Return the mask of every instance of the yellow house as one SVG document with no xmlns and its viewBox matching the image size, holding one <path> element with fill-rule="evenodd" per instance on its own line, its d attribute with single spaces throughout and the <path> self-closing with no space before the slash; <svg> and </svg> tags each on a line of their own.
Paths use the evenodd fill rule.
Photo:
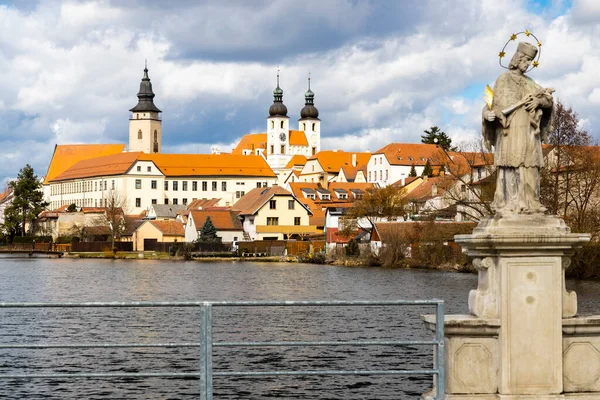
<svg viewBox="0 0 600 400">
<path fill-rule="evenodd" d="M 309 219 L 312 214 L 308 208 L 294 197 L 292 193 L 278 186 L 266 188 L 256 188 L 249 192 L 233 206 L 232 210 L 237 212 L 242 219 L 245 235 L 254 240 L 282 240 L 301 237 L 319 232 L 316 226 L 309 223 Z"/>
<path fill-rule="evenodd" d="M 158 242 L 185 242 L 185 232 L 182 222 L 174 220 L 148 220 L 143 223 L 137 228 L 133 234 L 134 247 L 134 251 L 154 251 Z"/>
</svg>

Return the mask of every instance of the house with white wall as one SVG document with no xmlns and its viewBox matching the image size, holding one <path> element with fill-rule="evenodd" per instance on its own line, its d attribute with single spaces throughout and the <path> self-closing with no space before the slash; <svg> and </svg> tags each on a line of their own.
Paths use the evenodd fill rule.
<svg viewBox="0 0 600 400">
<path fill-rule="evenodd" d="M 203 227 L 209 217 L 217 232 L 217 236 L 224 242 L 235 242 L 243 239 L 243 228 L 241 220 L 238 217 L 237 213 L 231 210 L 217 209 L 209 209 L 205 210 L 190 211 L 185 228 L 185 242 L 192 242 L 197 240 Z"/>
<path fill-rule="evenodd" d="M 301 237 L 319 232 L 316 226 L 310 224 L 309 219 L 311 215 L 311 211 L 290 192 L 277 186 L 266 188 L 256 188 L 248 193 L 231 208 L 241 217 L 244 230 L 252 240 L 281 240 Z"/>
</svg>

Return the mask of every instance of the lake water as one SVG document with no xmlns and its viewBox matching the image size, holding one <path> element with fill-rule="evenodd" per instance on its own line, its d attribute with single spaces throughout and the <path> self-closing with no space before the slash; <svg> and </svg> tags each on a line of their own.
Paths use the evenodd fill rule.
<svg viewBox="0 0 600 400">
<path fill-rule="evenodd" d="M 225 262 L 217 263 L 103 260 L 0 258 L 0 302 L 168 301 L 231 300 L 342 300 L 445 299 L 447 314 L 466 313 L 468 291 L 476 286 L 476 275 L 434 271 L 344 267 L 300 264 Z M 213 321 L 215 341 L 257 341 L 383 339 L 431 339 L 419 318 L 420 314 L 433 313 L 434 308 L 376 307 L 360 310 L 341 307 L 276 309 L 215 308 Z M 190 309 L 113 309 L 0 309 L 0 334 L 2 343 L 48 342 L 53 343 L 130 342 L 197 342 L 199 337 L 198 311 Z M 420 347 L 309 348 L 253 348 L 241 349 L 215 348 L 213 359 L 215 370 L 399 369 L 432 367 L 432 349 Z M 415 399 L 430 387 L 431 377 L 325 377 L 214 378 L 215 399 Z M 197 372 L 197 349 L 138 349 L 30 350 L 0 350 L 0 373 L 102 372 Z M 199 380 L 151 378 L 147 379 L 0 380 L 0 399 L 198 399 Z M 568 282 L 578 293 L 580 314 L 597 313 L 600 309 L 600 282 Z"/>
</svg>

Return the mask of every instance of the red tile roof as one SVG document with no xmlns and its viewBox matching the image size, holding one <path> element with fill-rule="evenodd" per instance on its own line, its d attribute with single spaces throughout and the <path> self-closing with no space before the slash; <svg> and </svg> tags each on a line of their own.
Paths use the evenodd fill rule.
<svg viewBox="0 0 600 400">
<path fill-rule="evenodd" d="M 202 211 L 191 211 L 190 214 L 193 220 L 197 230 L 201 230 L 208 216 L 212 222 L 212 223 L 218 231 L 227 231 L 231 230 L 238 231 L 244 230 L 242 224 L 236 213 L 230 210 L 204 210 Z"/>
<path fill-rule="evenodd" d="M 424 166 L 429 158 L 430 165 L 441 165 L 448 161 L 448 157 L 445 153 L 439 146 L 430 144 L 415 144 L 391 143 L 373 153 L 373 156 L 380 155 L 384 155 L 390 165 L 402 165 L 409 166 L 413 165 L 420 166 Z"/>
<path fill-rule="evenodd" d="M 184 236 L 185 233 L 183 225 L 181 222 L 172 220 L 152 220 L 148 222 L 156 228 L 164 234 L 162 235 L 171 236 Z"/>
<path fill-rule="evenodd" d="M 232 210 L 237 212 L 241 215 L 254 215 L 268 201 L 274 196 L 279 195 L 291 195 L 293 194 L 279 186 L 274 186 L 267 188 L 256 188 L 247 193 L 233 205 Z"/>
<path fill-rule="evenodd" d="M 170 177 L 207 176 L 242 176 L 265 177 L 277 177 L 271 169 L 263 157 L 254 155 L 210 154 L 142 154 L 139 160 L 148 160 L 153 161 L 165 176 Z"/>
</svg>

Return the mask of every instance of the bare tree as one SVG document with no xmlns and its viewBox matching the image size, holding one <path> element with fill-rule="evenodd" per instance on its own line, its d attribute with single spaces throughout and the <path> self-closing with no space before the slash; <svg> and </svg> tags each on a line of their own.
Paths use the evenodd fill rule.
<svg viewBox="0 0 600 400">
<path fill-rule="evenodd" d="M 554 114 L 554 128 L 548 134 L 547 142 L 550 146 L 546 152 L 546 167 L 542 170 L 541 179 L 541 201 L 548 209 L 550 213 L 557 214 L 566 217 L 569 206 L 568 196 L 572 177 L 571 172 L 576 172 L 570 167 L 575 161 L 570 159 L 578 153 L 568 150 L 573 147 L 590 146 L 591 138 L 587 131 L 581 128 L 578 115 L 572 108 L 568 107 L 559 100 L 555 105 Z"/>
<path fill-rule="evenodd" d="M 572 146 L 564 149 L 563 156 L 569 159 L 569 165 L 562 168 L 560 175 L 568 175 L 568 181 L 564 182 L 565 202 L 564 217 L 573 231 L 590 233 L 597 238 L 600 231 L 600 148 L 596 146 Z"/>
<path fill-rule="evenodd" d="M 481 141 L 471 141 L 458 144 L 458 151 L 437 155 L 434 164 L 443 165 L 443 172 L 438 187 L 444 191 L 445 203 L 456 204 L 458 210 L 466 220 L 477 221 L 484 217 L 492 214 L 491 204 L 495 190 L 496 181 L 492 154 L 485 151 Z"/>
<path fill-rule="evenodd" d="M 105 196 L 106 204 L 105 202 L 104 212 L 95 220 L 95 225 L 107 227 L 110 232 L 111 240 L 111 249 L 115 252 L 115 241 L 119 241 L 123 232 L 126 230 L 127 222 L 125 215 L 128 209 L 128 205 L 127 198 L 119 192 L 115 190 L 110 190 Z"/>
<path fill-rule="evenodd" d="M 389 185 L 384 187 L 368 189 L 365 193 L 362 199 L 355 201 L 343 221 L 343 226 L 339 233 L 344 236 L 348 237 L 354 233 L 358 227 L 358 221 L 362 219 L 366 219 L 371 227 L 377 221 L 394 221 L 398 218 L 403 217 L 406 213 L 405 209 L 407 202 L 405 189 L 399 186 Z"/>
</svg>

